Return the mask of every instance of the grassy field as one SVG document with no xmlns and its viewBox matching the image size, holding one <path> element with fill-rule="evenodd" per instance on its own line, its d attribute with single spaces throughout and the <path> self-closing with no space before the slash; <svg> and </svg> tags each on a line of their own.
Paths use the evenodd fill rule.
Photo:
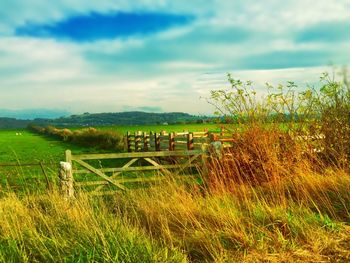
<svg viewBox="0 0 350 263">
<path fill-rule="evenodd" d="M 33 161 L 58 162 L 64 159 L 64 150 L 69 149 L 76 153 L 89 152 L 99 152 L 102 150 L 86 148 L 33 133 L 24 129 L 22 130 L 0 130 L 0 162 L 31 162 Z M 109 130 L 116 131 L 124 135 L 128 131 L 160 131 L 165 130 L 169 132 L 173 131 L 178 132 L 186 130 L 189 131 L 204 131 L 205 129 L 212 130 L 219 130 L 221 126 L 214 124 L 184 124 L 182 125 L 154 125 L 132 126 L 125 126 L 95 127 L 100 130 Z M 74 128 L 71 130 L 78 130 L 82 128 Z M 22 135 L 15 135 L 20 133 Z"/>
<path fill-rule="evenodd" d="M 65 150 L 70 149 L 74 154 L 85 153 L 93 153 L 106 152 L 106 150 L 84 147 L 47 136 L 41 135 L 23 129 L 21 130 L 0 130 L 0 163 L 28 163 L 45 162 L 44 168 L 48 176 L 49 180 L 53 182 L 57 181 L 57 171 L 59 162 L 65 159 L 64 154 Z M 28 187 L 32 190 L 36 190 L 39 184 L 43 189 L 46 183 L 43 172 L 39 166 L 29 167 L 0 167 L 0 187 L 5 188 L 9 187 L 22 191 L 24 187 Z M 181 131 L 186 130 L 193 131 L 214 130 L 220 127 L 214 124 L 193 124 L 189 125 L 156 125 L 134 126 L 124 126 L 98 127 L 98 129 L 116 131 L 124 135 L 128 131 L 138 131 L 136 130 L 149 131 L 151 130 L 158 131 L 164 130 L 169 131 Z"/>
<path fill-rule="evenodd" d="M 64 152 L 68 147 L 75 151 L 82 151 L 83 149 L 79 147 L 46 137 L 41 136 L 24 130 L 4 130 L 0 132 L 0 162 L 31 162 L 36 161 L 57 162 L 64 159 Z M 22 135 L 15 135 L 20 133 Z"/>
<path fill-rule="evenodd" d="M 45 136 L 36 134 L 27 130 L 23 129 L 21 130 L 0 130 L 0 163 L 5 162 L 26 162 L 41 161 L 57 163 L 60 161 L 64 160 L 64 153 L 66 149 L 70 149 L 75 153 L 92 153 L 101 152 L 101 149 L 93 149 L 80 146 Z M 159 132 L 163 130 L 170 132 L 193 131 L 203 131 L 206 129 L 212 131 L 217 131 L 220 129 L 220 125 L 214 124 L 182 124 L 180 125 L 157 125 L 123 126 L 109 126 L 95 127 L 99 130 L 108 130 L 115 131 L 123 135 L 124 135 L 129 131 L 157 131 Z M 78 130 L 83 129 L 80 127 L 78 128 L 71 128 L 71 130 Z M 20 133 L 22 135 L 15 135 Z"/>
<path fill-rule="evenodd" d="M 348 172 L 334 168 L 317 172 L 312 169 L 308 161 L 297 163 L 293 171 L 274 170 L 282 164 L 270 162 L 273 156 L 264 151 L 260 154 L 267 157 L 265 171 L 253 166 L 255 179 L 243 177 L 239 183 L 234 160 L 228 157 L 221 162 L 213 162 L 205 188 L 195 184 L 186 185 L 180 184 L 171 179 L 147 189 L 140 189 L 103 198 L 92 198 L 83 194 L 70 201 L 65 200 L 56 192 L 43 195 L 31 194 L 20 197 L 8 191 L 0 200 L 0 262 L 350 262 L 350 177 Z M 267 181 L 264 179 L 273 172 L 281 174 Z M 253 179 L 266 181 L 262 184 L 256 186 Z M 261 166 L 261 162 L 253 165 Z"/>
<path fill-rule="evenodd" d="M 76 153 L 89 152 L 95 152 L 96 150 L 81 147 L 30 132 L 26 130 L 2 130 L 0 133 L 0 163 L 34 163 L 41 162 L 45 163 L 44 168 L 50 181 L 55 182 L 57 178 L 58 163 L 66 158 L 64 156 L 65 149 L 70 149 Z M 43 172 L 39 166 L 23 167 L 0 167 L 0 187 L 5 188 L 9 187 L 21 191 L 25 189 L 37 190 L 35 189 L 43 190 L 46 184 Z"/>
<path fill-rule="evenodd" d="M 220 129 L 220 124 L 208 124 L 204 123 L 206 124 L 185 124 L 163 125 L 145 125 L 123 126 L 107 126 L 95 127 L 102 130 L 110 130 L 119 132 L 123 134 L 126 134 L 129 130 L 130 132 L 141 131 L 147 132 L 152 131 L 159 132 L 164 130 L 170 132 L 181 132 L 185 131 L 196 132 L 207 130 L 212 131 L 219 131 Z"/>
<path fill-rule="evenodd" d="M 112 196 L 97 198 L 81 193 L 73 200 L 64 200 L 55 189 L 44 194 L 27 191 L 23 195 L 15 188 L 0 189 L 0 262 L 350 262 L 350 169 L 325 162 L 321 155 L 314 152 L 306 153 L 301 141 L 284 140 L 277 124 L 275 131 L 265 126 L 253 126 L 241 133 L 236 144 L 223 158 L 210 158 L 207 164 L 208 172 L 202 175 L 202 183 L 180 183 L 169 176 L 167 180 L 155 183 L 153 187 L 136 189 L 126 192 L 117 192 Z M 57 162 L 63 158 L 64 149 L 70 148 L 75 152 L 98 151 L 97 149 L 87 149 L 23 131 L 22 136 L 16 135 L 16 131 L 4 131 L 0 134 L 2 149 L 7 149 L 2 161 L 18 161 L 43 160 Z M 28 184 L 37 189 L 38 185 L 31 173 L 21 170 L 17 184 Z M 153 126 L 136 126 L 135 130 L 149 128 Z M 58 172 L 52 169 L 52 181 Z M 7 176 L 6 186 L 11 184 L 11 178 Z"/>
</svg>

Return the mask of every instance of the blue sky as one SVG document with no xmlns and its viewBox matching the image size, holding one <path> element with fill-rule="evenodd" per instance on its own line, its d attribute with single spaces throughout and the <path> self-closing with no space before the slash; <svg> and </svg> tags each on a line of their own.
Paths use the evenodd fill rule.
<svg viewBox="0 0 350 263">
<path fill-rule="evenodd" d="M 200 0 L 185 1 L 147 0 L 134 1 L 118 0 L 83 1 L 10 0 L 1 0 L 0 8 L 0 108 L 14 109 L 35 108 L 59 109 L 75 113 L 88 112 L 108 112 L 130 110 L 165 111 L 183 111 L 195 114 L 209 114 L 214 111 L 201 97 L 209 97 L 209 91 L 227 86 L 226 73 L 230 72 L 234 77 L 253 81 L 259 90 L 265 82 L 279 84 L 292 79 L 301 85 L 316 83 L 320 75 L 330 63 L 340 66 L 350 64 L 350 0 L 329 1 L 325 0 L 262 1 Z"/>
</svg>

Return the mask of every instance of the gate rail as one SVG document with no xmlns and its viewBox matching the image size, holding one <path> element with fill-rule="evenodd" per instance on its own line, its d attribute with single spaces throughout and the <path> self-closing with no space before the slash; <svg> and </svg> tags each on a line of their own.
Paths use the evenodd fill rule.
<svg viewBox="0 0 350 263">
<path fill-rule="evenodd" d="M 149 152 L 113 153 L 101 154 L 73 154 L 70 150 L 66 150 L 66 161 L 72 165 L 72 175 L 74 179 L 74 185 L 81 188 L 86 187 L 96 187 L 90 193 L 99 195 L 104 194 L 115 193 L 115 191 L 104 191 L 108 186 L 112 186 L 116 190 L 129 190 L 125 183 L 139 183 L 152 182 L 170 177 L 173 178 L 180 178 L 184 179 L 194 175 L 192 171 L 187 175 L 182 174 L 187 170 L 196 169 L 197 171 L 203 160 L 205 154 L 204 150 L 165 151 Z M 97 168 L 96 165 L 89 163 L 89 161 L 98 160 L 98 161 L 119 159 L 117 167 L 101 167 Z M 85 180 L 83 181 L 78 178 L 82 174 L 91 174 L 95 175 L 95 180 Z M 136 173 L 137 177 L 123 176 L 122 172 Z M 157 172 L 148 176 L 143 176 L 148 172 Z"/>
</svg>

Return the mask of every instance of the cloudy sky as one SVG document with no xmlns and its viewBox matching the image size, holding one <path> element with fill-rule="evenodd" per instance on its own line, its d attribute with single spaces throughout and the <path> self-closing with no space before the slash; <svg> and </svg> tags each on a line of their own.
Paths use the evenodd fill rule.
<svg viewBox="0 0 350 263">
<path fill-rule="evenodd" d="M 350 0 L 331 1 L 327 0 L 244 1 L 222 0 L 134 0 L 101 0 L 97 1 L 75 0 L 0 0 L 0 108 L 13 109 L 38 108 L 63 109 L 72 113 L 139 110 L 152 111 L 183 111 L 195 114 L 207 114 L 213 111 L 201 97 L 207 97 L 210 90 L 227 86 L 226 75 L 229 71 L 234 77 L 253 81 L 258 86 L 265 82 L 280 83 L 293 80 L 302 85 L 315 83 L 329 64 L 350 65 Z"/>
</svg>

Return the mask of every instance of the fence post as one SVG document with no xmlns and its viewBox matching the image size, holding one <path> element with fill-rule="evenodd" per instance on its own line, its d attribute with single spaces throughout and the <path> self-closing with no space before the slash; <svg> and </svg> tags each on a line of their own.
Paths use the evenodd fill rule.
<svg viewBox="0 0 350 263">
<path fill-rule="evenodd" d="M 145 132 L 143 132 L 144 146 L 144 150 L 145 152 L 149 151 L 150 145 L 150 135 Z"/>
<path fill-rule="evenodd" d="M 156 151 L 160 151 L 160 133 L 159 135 L 156 131 L 154 135 L 155 137 L 155 149 Z"/>
<path fill-rule="evenodd" d="M 72 166 L 70 162 L 60 162 L 59 179 L 59 184 L 61 193 L 64 199 L 70 199 L 74 197 L 73 175 L 72 172 Z"/>
<path fill-rule="evenodd" d="M 213 133 L 210 133 L 209 136 L 209 143 L 214 142 L 219 140 L 218 135 Z"/>
<path fill-rule="evenodd" d="M 39 164 L 41 169 L 46 181 L 47 186 L 47 190 L 52 191 L 52 189 L 53 191 L 52 186 L 49 180 L 46 172 L 44 166 L 43 161 L 40 161 Z"/>
<path fill-rule="evenodd" d="M 187 149 L 189 150 L 193 150 L 194 148 L 194 144 L 193 133 L 191 132 L 190 131 L 187 135 Z"/>
<path fill-rule="evenodd" d="M 174 132 L 170 132 L 169 135 L 169 151 L 174 151 L 175 149 L 175 136 Z"/>
<path fill-rule="evenodd" d="M 71 166 L 72 164 L 72 155 L 71 150 L 66 150 L 65 152 L 65 156 L 66 162 L 70 163 Z"/>
<path fill-rule="evenodd" d="M 130 152 L 131 152 L 131 143 L 130 139 L 131 135 L 130 131 L 127 131 L 126 139 L 127 151 Z"/>
<path fill-rule="evenodd" d="M 135 150 L 136 152 L 140 152 L 142 151 L 141 140 L 141 135 L 142 135 L 141 131 L 137 131 L 136 133 L 135 131 Z"/>
</svg>

